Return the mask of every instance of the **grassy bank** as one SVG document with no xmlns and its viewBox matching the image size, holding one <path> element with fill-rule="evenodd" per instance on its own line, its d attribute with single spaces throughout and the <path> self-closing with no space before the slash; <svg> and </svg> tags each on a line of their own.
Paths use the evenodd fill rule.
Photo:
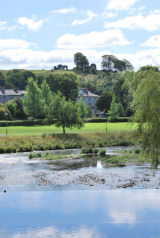
<svg viewBox="0 0 160 238">
<path fill-rule="evenodd" d="M 7 130 L 9 135 L 20 134 L 34 134 L 53 133 L 60 133 L 62 132 L 62 128 L 58 128 L 53 125 L 49 126 L 43 125 L 45 126 L 17 126 L 11 127 L 13 126 L 7 127 Z M 106 123 L 86 123 L 84 127 L 79 130 L 77 129 L 66 129 L 66 132 L 69 133 L 78 133 L 105 132 L 106 130 Z M 135 122 L 135 124 L 133 124 L 125 122 L 122 122 L 118 123 L 107 123 L 107 130 L 108 132 L 117 131 L 130 131 L 135 130 L 137 126 Z M 6 129 L 5 127 L 1 127 L 0 129 L 0 133 L 1 135 L 5 135 L 6 131 Z"/>
<path fill-rule="evenodd" d="M 80 134 L 75 133 L 71 134 L 71 133 L 65 135 L 61 134 L 47 134 L 30 136 L 26 136 L 18 135 L 1 137 L 0 140 L 0 153 L 1 153 L 24 152 L 36 150 L 36 151 L 41 150 L 51 150 L 62 149 L 73 148 L 92 147 L 117 146 L 123 145 L 127 146 L 132 144 L 133 134 L 132 132 L 114 132 L 103 133 L 97 132 L 95 133 L 78 133 Z"/>
</svg>

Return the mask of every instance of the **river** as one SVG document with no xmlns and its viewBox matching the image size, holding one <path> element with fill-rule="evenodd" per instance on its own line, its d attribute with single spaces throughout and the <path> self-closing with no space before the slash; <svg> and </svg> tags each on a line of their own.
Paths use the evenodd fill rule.
<svg viewBox="0 0 160 238">
<path fill-rule="evenodd" d="M 27 153 L 19 153 L 0 155 L 0 238 L 64 238 L 97 238 L 106 237 L 113 238 L 117 237 L 152 238 L 160 238 L 160 170 L 151 170 L 149 164 L 139 165 L 133 165 L 122 167 L 108 167 L 98 158 L 84 158 L 83 156 L 76 159 L 72 159 L 53 161 L 30 160 Z M 110 153 L 124 148 L 122 147 L 111 147 L 105 149 Z M 67 153 L 79 153 L 79 150 L 68 150 Z"/>
</svg>

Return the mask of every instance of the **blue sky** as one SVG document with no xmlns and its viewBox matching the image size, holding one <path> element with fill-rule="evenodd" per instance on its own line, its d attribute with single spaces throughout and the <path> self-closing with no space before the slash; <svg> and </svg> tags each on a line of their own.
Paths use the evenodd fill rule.
<svg viewBox="0 0 160 238">
<path fill-rule="evenodd" d="M 60 64 L 67 64 L 71 69 L 74 65 L 73 60 L 75 52 L 81 52 L 86 55 L 90 63 L 96 63 L 99 69 L 100 69 L 102 55 L 107 54 L 112 54 L 121 59 L 126 59 L 130 61 L 136 69 L 143 65 L 158 65 L 160 62 L 160 1 L 154 0 L 150 1 L 146 0 L 61 0 L 26 0 L 6 0 L 1 3 L 0 14 L 0 69 L 24 68 L 29 69 L 50 69 L 55 65 Z"/>
</svg>

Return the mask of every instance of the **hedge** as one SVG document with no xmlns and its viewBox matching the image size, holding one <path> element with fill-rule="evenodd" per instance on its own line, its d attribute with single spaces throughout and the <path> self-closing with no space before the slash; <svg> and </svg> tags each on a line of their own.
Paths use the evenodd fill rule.
<svg viewBox="0 0 160 238">
<path fill-rule="evenodd" d="M 41 119 L 37 119 L 35 120 L 24 120 L 8 121 L 0 121 L 0 127 L 5 127 L 6 125 L 9 126 L 26 126 L 41 125 L 47 125 L 54 124 L 54 123 L 53 119 L 52 121 L 49 121 Z"/>
<path fill-rule="evenodd" d="M 107 119 L 106 118 L 102 118 L 94 117 L 96 118 L 91 118 L 85 121 L 89 123 L 95 123 L 93 122 L 97 123 L 96 122 L 102 123 L 106 122 Z M 111 121 L 112 122 L 128 122 L 129 121 L 129 117 L 120 117 L 118 118 Z"/>
<path fill-rule="evenodd" d="M 0 121 L 0 127 L 5 127 L 7 123 L 7 126 L 25 126 L 42 125 L 49 125 L 54 124 L 54 120 L 49 121 L 42 119 L 38 119 L 34 120 L 23 120 L 7 121 L 8 122 L 4 121 Z M 91 118 L 86 120 L 86 123 L 102 123 L 106 122 L 106 118 L 99 118 L 95 117 L 97 118 Z M 111 122 L 128 122 L 129 118 L 127 117 L 123 117 L 121 118 L 115 119 L 115 120 Z"/>
</svg>

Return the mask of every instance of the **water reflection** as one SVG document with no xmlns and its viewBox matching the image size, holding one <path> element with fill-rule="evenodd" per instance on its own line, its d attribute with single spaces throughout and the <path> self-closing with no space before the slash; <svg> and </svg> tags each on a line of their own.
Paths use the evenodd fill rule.
<svg viewBox="0 0 160 238">
<path fill-rule="evenodd" d="M 52 237 L 57 238 L 86 238 L 121 237 L 158 238 L 160 233 L 160 191 L 156 190 L 123 190 L 93 191 L 68 191 L 38 192 L 19 192 L 21 193 L 11 192 L 6 194 L 0 193 L 0 237 L 23 238 L 48 238 Z"/>
<path fill-rule="evenodd" d="M 102 161 L 98 160 L 97 163 L 97 167 L 98 169 L 102 169 L 103 168 L 103 164 Z"/>
</svg>

